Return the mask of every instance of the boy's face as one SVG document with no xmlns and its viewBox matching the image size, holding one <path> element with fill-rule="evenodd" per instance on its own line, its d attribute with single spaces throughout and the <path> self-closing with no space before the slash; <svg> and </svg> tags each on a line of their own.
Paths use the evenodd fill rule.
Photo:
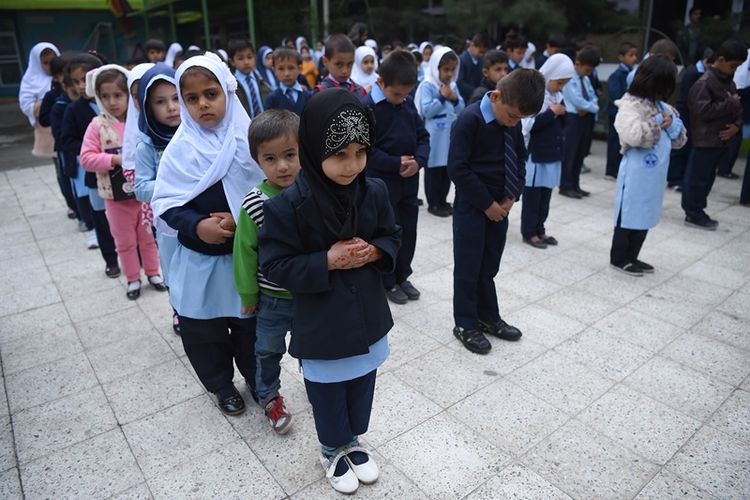
<svg viewBox="0 0 750 500">
<path fill-rule="evenodd" d="M 718 71 L 724 75 L 729 76 L 733 76 L 738 66 L 742 64 L 743 61 L 728 61 L 722 56 L 718 56 L 713 63 L 713 67 Z"/>
<path fill-rule="evenodd" d="M 617 55 L 620 62 L 628 66 L 628 67 L 632 67 L 636 64 L 637 60 L 637 51 L 635 48 L 631 48 L 626 54 L 622 55 Z"/>
<path fill-rule="evenodd" d="M 553 55 L 559 53 L 559 48 L 548 44 L 546 44 L 546 50 L 549 55 Z"/>
<path fill-rule="evenodd" d="M 290 186 L 294 181 L 301 168 L 298 151 L 298 142 L 297 137 L 291 134 L 286 134 L 262 143 L 258 147 L 257 155 L 259 164 L 265 175 L 268 184 L 277 189 L 284 189 Z"/>
<path fill-rule="evenodd" d="M 288 87 L 294 87 L 300 72 L 297 61 L 287 57 L 286 59 L 276 60 L 273 67 L 274 73 L 277 79 L 284 85 Z"/>
<path fill-rule="evenodd" d="M 396 106 L 401 105 L 406 99 L 413 89 L 414 85 L 397 84 L 386 86 L 380 76 L 377 82 L 387 101 Z"/>
<path fill-rule="evenodd" d="M 583 65 L 580 61 L 576 60 L 574 67 L 578 75 L 582 77 L 591 75 L 594 69 L 594 67 L 590 65 Z"/>
<path fill-rule="evenodd" d="M 497 122 L 506 127 L 513 127 L 517 125 L 521 119 L 525 118 L 529 115 L 524 115 L 517 107 L 506 104 L 502 101 L 502 96 L 500 90 L 494 90 L 490 95 L 490 100 L 492 105 L 493 113 Z"/>
<path fill-rule="evenodd" d="M 333 55 L 330 59 L 324 56 L 323 61 L 326 68 L 336 81 L 343 83 L 347 81 L 351 74 L 354 61 L 354 52 L 340 52 Z"/>
<path fill-rule="evenodd" d="M 226 113 L 226 96 L 218 82 L 199 72 L 182 77 L 181 86 L 182 97 L 191 118 L 202 126 L 207 128 L 214 127 L 222 121 Z"/>
<path fill-rule="evenodd" d="M 439 78 L 440 82 L 446 85 L 450 85 L 453 79 L 458 63 L 455 61 L 451 61 L 444 63 L 439 66 Z"/>
<path fill-rule="evenodd" d="M 253 50 L 249 48 L 245 48 L 236 52 L 230 60 L 230 63 L 238 70 L 245 75 L 252 73 L 256 68 L 256 59 Z"/>
<path fill-rule="evenodd" d="M 154 63 L 163 61 L 165 57 L 165 53 L 163 50 L 155 49 L 149 49 L 146 54 L 148 61 Z"/>
<path fill-rule="evenodd" d="M 70 72 L 70 77 L 73 87 L 80 97 L 86 97 L 85 90 L 85 85 L 86 69 L 82 67 L 75 67 Z"/>
<path fill-rule="evenodd" d="M 526 49 L 522 47 L 516 47 L 518 48 L 509 49 L 507 52 L 508 57 L 512 60 L 518 65 L 522 61 L 526 51 Z"/>
<path fill-rule="evenodd" d="M 494 84 L 495 84 L 503 78 L 508 75 L 508 66 L 507 62 L 499 62 L 494 64 L 488 68 L 483 68 L 482 73 L 484 77 Z"/>
<path fill-rule="evenodd" d="M 481 47 L 471 42 L 468 49 L 473 58 L 478 60 L 479 59 L 488 51 L 488 47 Z"/>
</svg>

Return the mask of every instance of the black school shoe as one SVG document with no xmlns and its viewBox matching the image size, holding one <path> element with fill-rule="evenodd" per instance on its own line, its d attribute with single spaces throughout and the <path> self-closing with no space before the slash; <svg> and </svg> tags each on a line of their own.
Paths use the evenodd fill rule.
<svg viewBox="0 0 750 500">
<path fill-rule="evenodd" d="M 428 207 L 428 212 L 435 216 L 444 218 L 452 216 L 452 208 L 448 207 Z"/>
<path fill-rule="evenodd" d="M 716 230 L 718 226 L 718 222 L 710 218 L 707 214 L 704 213 L 697 216 L 686 215 L 685 220 L 685 225 L 696 227 L 700 229 L 712 231 Z"/>
<path fill-rule="evenodd" d="M 410 281 L 406 280 L 399 285 L 404 294 L 407 296 L 408 300 L 418 300 L 421 294 L 420 291 L 413 286 Z"/>
<path fill-rule="evenodd" d="M 633 262 L 625 262 L 627 263 L 619 264 L 611 263 L 611 266 L 617 270 L 625 274 L 636 277 L 642 277 L 644 272 L 644 271 L 637 263 Z M 653 273 L 653 267 L 652 270 Z"/>
<path fill-rule="evenodd" d="M 563 196 L 574 199 L 580 199 L 583 197 L 582 196 L 578 191 L 574 190 L 560 189 L 559 192 L 560 195 Z"/>
<path fill-rule="evenodd" d="M 471 352 L 479 354 L 486 354 L 490 352 L 491 348 L 491 344 L 483 333 L 478 330 L 469 330 L 456 326 L 453 330 L 454 336 Z"/>
<path fill-rule="evenodd" d="M 225 415 L 235 416 L 244 413 L 246 409 L 245 403 L 242 397 L 233 385 L 230 389 L 221 391 L 216 393 L 218 406 Z"/>
<path fill-rule="evenodd" d="M 105 275 L 110 278 L 115 278 L 119 277 L 121 273 L 121 269 L 116 265 L 112 265 L 114 266 L 107 266 L 105 269 Z"/>
<path fill-rule="evenodd" d="M 387 298 L 392 302 L 397 304 L 402 305 L 407 303 L 409 299 L 408 295 L 402 289 L 400 285 L 395 285 L 395 286 L 385 291 Z"/>
<path fill-rule="evenodd" d="M 636 259 L 635 263 L 640 267 L 643 272 L 643 273 L 650 274 L 654 273 L 655 270 L 653 266 L 642 261 Z"/>
<path fill-rule="evenodd" d="M 730 171 L 731 172 L 725 173 L 717 173 L 717 176 L 728 179 L 733 180 L 739 179 L 740 177 L 739 175 L 734 173 Z"/>
<path fill-rule="evenodd" d="M 479 328 L 483 333 L 495 336 L 501 339 L 511 341 L 518 341 L 522 336 L 521 330 L 507 323 L 504 320 L 500 319 L 495 323 L 479 320 Z"/>
<path fill-rule="evenodd" d="M 591 193 L 580 188 L 579 188 L 576 190 L 581 197 L 586 197 L 590 196 Z"/>
</svg>

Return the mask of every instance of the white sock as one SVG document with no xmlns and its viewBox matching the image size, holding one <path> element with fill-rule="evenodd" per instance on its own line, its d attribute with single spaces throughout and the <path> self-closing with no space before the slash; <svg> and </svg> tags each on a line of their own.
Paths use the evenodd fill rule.
<svg viewBox="0 0 750 500">
<path fill-rule="evenodd" d="M 148 282 L 153 285 L 163 284 L 164 282 L 161 276 L 159 275 L 155 275 L 151 276 L 148 276 Z"/>
<path fill-rule="evenodd" d="M 141 286 L 141 284 L 140 279 L 136 281 L 128 282 L 128 292 L 137 291 L 135 290 L 140 290 Z"/>
</svg>

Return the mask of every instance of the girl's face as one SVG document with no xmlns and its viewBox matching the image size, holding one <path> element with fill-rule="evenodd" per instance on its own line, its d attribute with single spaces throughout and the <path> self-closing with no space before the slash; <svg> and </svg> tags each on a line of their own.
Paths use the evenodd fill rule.
<svg viewBox="0 0 750 500">
<path fill-rule="evenodd" d="M 375 63 L 374 57 L 372 56 L 366 56 L 362 61 L 361 65 L 364 72 L 369 75 L 370 74 L 374 71 Z"/>
<path fill-rule="evenodd" d="M 51 70 L 50 65 L 56 54 L 50 49 L 45 49 L 40 56 L 40 61 L 42 68 L 47 75 L 51 75 Z"/>
<path fill-rule="evenodd" d="M 432 47 L 427 46 L 424 50 L 422 55 L 423 59 L 423 62 L 429 62 L 431 56 L 433 51 Z"/>
<path fill-rule="evenodd" d="M 136 80 L 131 86 L 130 91 L 130 98 L 131 98 L 135 108 L 140 112 L 140 104 L 138 98 L 137 99 L 138 94 L 139 84 L 140 80 Z"/>
<path fill-rule="evenodd" d="M 219 124 L 225 116 L 226 110 L 226 97 L 220 84 L 215 80 L 204 73 L 195 71 L 182 76 L 181 87 L 182 96 L 191 118 L 204 127 L 209 128 Z"/>
<path fill-rule="evenodd" d="M 445 63 L 444 63 L 439 66 L 439 78 L 440 82 L 446 85 L 450 85 L 458 65 L 457 61 L 450 61 Z"/>
<path fill-rule="evenodd" d="M 77 67 L 70 70 L 70 77 L 73 87 L 79 96 L 79 97 L 84 98 L 86 97 L 85 90 L 85 78 L 87 72 L 85 68 L 81 67 Z"/>
<path fill-rule="evenodd" d="M 307 61 L 311 60 L 311 57 L 309 49 L 307 47 L 303 47 L 301 51 L 301 55 L 303 59 L 303 60 Z"/>
<path fill-rule="evenodd" d="M 99 97 L 106 112 L 113 116 L 115 118 L 120 121 L 124 121 L 127 112 L 128 96 L 126 91 L 116 82 L 109 82 L 107 83 L 102 83 L 99 89 Z"/>
<path fill-rule="evenodd" d="M 272 52 L 268 52 L 264 58 L 263 63 L 266 68 L 272 69 L 273 67 L 273 61 Z"/>
<path fill-rule="evenodd" d="M 547 90 L 552 93 L 556 93 L 562 91 L 563 87 L 571 80 L 569 79 L 560 79 L 556 80 L 550 80 L 547 84 Z"/>
<path fill-rule="evenodd" d="M 155 121 L 161 124 L 171 127 L 177 127 L 181 123 L 179 101 L 176 86 L 166 81 L 160 81 L 149 89 L 149 93 L 148 106 Z"/>
<path fill-rule="evenodd" d="M 324 174 L 331 180 L 337 184 L 342 185 L 348 185 L 352 183 L 358 175 L 364 170 L 367 159 L 367 151 L 366 146 L 358 143 L 351 143 L 333 155 L 323 160 L 322 167 Z"/>
</svg>

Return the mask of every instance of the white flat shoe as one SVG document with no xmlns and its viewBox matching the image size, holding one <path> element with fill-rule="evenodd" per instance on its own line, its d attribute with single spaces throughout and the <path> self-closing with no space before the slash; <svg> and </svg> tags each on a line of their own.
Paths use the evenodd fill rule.
<svg viewBox="0 0 750 500">
<path fill-rule="evenodd" d="M 379 476 L 379 469 L 374 459 L 369 450 L 360 446 L 353 446 L 343 450 L 347 454 L 346 459 L 350 467 L 360 482 L 364 484 L 372 484 L 376 482 Z M 368 459 L 365 463 L 357 465 L 349 458 L 348 454 L 352 452 L 361 452 L 367 454 Z"/>
<path fill-rule="evenodd" d="M 351 494 L 357 491 L 360 481 L 353 471 L 351 467 L 348 467 L 346 473 L 341 476 L 335 476 L 334 474 L 339 461 L 343 458 L 349 466 L 350 462 L 346 458 L 345 451 L 341 451 L 335 456 L 330 459 L 321 454 L 319 458 L 321 464 L 326 472 L 326 477 L 335 491 L 346 494 Z"/>
</svg>

